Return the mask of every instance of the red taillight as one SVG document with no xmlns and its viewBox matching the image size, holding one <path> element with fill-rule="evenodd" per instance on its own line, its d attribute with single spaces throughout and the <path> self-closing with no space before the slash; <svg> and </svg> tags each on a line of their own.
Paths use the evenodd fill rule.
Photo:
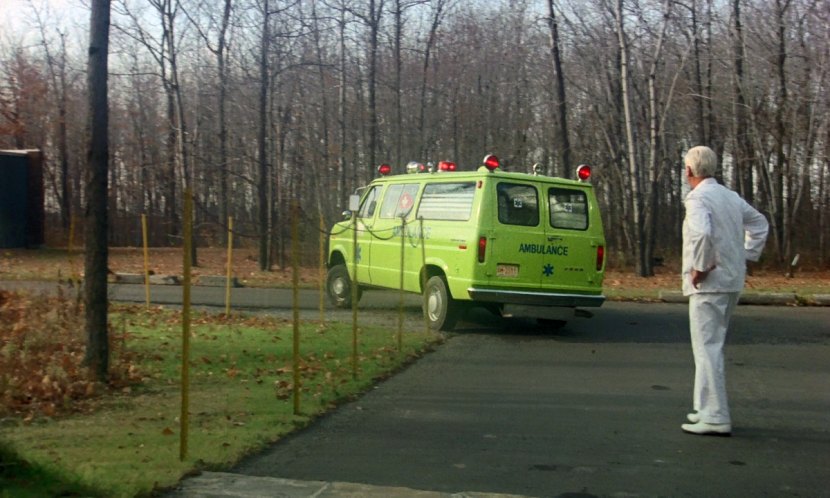
<svg viewBox="0 0 830 498">
<path fill-rule="evenodd" d="M 591 176 L 591 166 L 583 164 L 577 167 L 576 173 L 579 180 L 584 182 L 589 180 Z"/>
<path fill-rule="evenodd" d="M 441 171 L 456 171 L 456 165 L 454 162 L 446 161 L 440 161 L 438 164 L 438 170 Z"/>
<path fill-rule="evenodd" d="M 483 263 L 485 259 L 486 252 L 487 240 L 485 236 L 480 236 L 478 243 L 478 248 L 477 255 L 479 263 Z"/>
<path fill-rule="evenodd" d="M 380 164 L 382 165 L 378 166 L 378 173 L 384 176 L 390 174 L 392 169 L 390 165 L 388 164 Z"/>
<path fill-rule="evenodd" d="M 596 265 L 596 269 L 597 271 L 601 271 L 603 267 L 604 261 L 604 246 L 598 246 L 597 249 Z"/>
<path fill-rule="evenodd" d="M 485 157 L 483 161 L 484 165 L 488 170 L 492 171 L 500 167 L 499 159 L 497 156 L 490 154 Z"/>
</svg>

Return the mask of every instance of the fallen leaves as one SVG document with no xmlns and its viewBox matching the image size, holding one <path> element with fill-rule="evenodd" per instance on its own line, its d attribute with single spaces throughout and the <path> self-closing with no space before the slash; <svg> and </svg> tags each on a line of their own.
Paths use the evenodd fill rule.
<svg viewBox="0 0 830 498">
<path fill-rule="evenodd" d="M 0 415 L 18 415 L 28 422 L 39 416 L 55 417 L 67 413 L 89 411 L 92 401 L 111 389 L 129 393 L 131 384 L 140 381 L 142 374 L 133 362 L 134 358 L 127 354 L 120 354 L 124 339 L 110 331 L 111 377 L 107 386 L 96 382 L 84 364 L 85 344 L 82 306 L 79 300 L 63 295 L 52 297 L 36 296 L 0 291 Z"/>
</svg>

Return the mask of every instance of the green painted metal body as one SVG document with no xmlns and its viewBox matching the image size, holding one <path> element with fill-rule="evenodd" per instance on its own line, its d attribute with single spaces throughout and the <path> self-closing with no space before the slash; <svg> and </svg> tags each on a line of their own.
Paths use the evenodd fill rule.
<svg viewBox="0 0 830 498">
<path fill-rule="evenodd" d="M 481 169 L 475 172 L 443 172 L 388 176 L 374 180 L 363 191 L 356 223 L 358 240 L 357 277 L 360 286 L 398 289 L 400 284 L 401 253 L 404 259 L 404 290 L 417 293 L 422 292 L 422 271 L 428 276 L 443 275 L 454 300 L 485 303 L 572 307 L 601 305 L 603 300 L 604 257 L 598 262 L 598 251 L 604 251 L 605 237 L 592 184 L 559 178 Z M 329 241 L 329 266 L 346 263 L 351 279 L 355 279 L 352 250 L 353 222 L 349 220 L 334 224 Z M 422 264 L 421 247 L 422 239 L 426 250 L 426 267 Z M 405 245 L 401 251 L 401 236 Z M 423 216 L 423 235 L 420 227 Z"/>
</svg>

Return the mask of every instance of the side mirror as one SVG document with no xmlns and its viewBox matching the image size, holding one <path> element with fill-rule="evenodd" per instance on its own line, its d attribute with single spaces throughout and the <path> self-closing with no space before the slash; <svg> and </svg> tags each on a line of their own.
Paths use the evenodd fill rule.
<svg viewBox="0 0 830 498">
<path fill-rule="evenodd" d="M 349 211 L 357 212 L 359 209 L 360 196 L 355 194 L 349 196 L 349 202 L 348 207 Z"/>
<path fill-rule="evenodd" d="M 343 220 L 347 220 L 351 219 L 352 215 L 352 211 L 350 210 L 344 210 L 341 214 L 341 216 L 345 219 Z"/>
</svg>

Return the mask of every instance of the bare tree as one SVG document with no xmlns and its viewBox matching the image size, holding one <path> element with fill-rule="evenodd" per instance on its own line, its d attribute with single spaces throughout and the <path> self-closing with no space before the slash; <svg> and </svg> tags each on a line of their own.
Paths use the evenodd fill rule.
<svg viewBox="0 0 830 498">
<path fill-rule="evenodd" d="M 555 9 L 554 0 L 548 0 L 548 21 L 550 32 L 550 49 L 555 75 L 556 97 L 555 107 L 559 124 L 557 130 L 559 139 L 558 141 L 560 161 L 562 166 L 562 177 L 571 178 L 571 151 L 567 120 L 567 105 L 565 81 L 560 52 L 559 29 Z"/>
<path fill-rule="evenodd" d="M 601 200 L 609 251 L 621 264 L 636 263 L 638 274 L 649 275 L 653 254 L 676 252 L 682 209 L 682 183 L 676 161 L 690 144 L 707 143 L 722 156 L 721 178 L 773 217 L 779 265 L 798 253 L 807 258 L 826 253 L 827 157 L 828 9 L 820 0 L 671 0 L 576 2 L 546 1 L 543 24 L 534 21 L 531 0 L 468 3 L 449 0 L 269 0 L 266 13 L 261 0 L 117 0 L 112 3 L 115 30 L 110 92 L 112 117 L 109 174 L 112 188 L 109 220 L 113 243 L 134 242 L 137 211 L 150 211 L 157 242 L 179 232 L 178 195 L 185 182 L 199 195 L 197 216 L 213 221 L 233 212 L 237 229 L 262 251 L 262 261 L 283 255 L 280 216 L 289 200 L 300 197 L 315 206 L 319 219 L 331 219 L 350 190 L 369 180 L 381 154 L 402 164 L 409 155 L 422 161 L 450 158 L 469 169 L 489 151 L 501 155 L 507 169 L 524 170 L 534 161 L 555 165 L 554 172 L 568 176 L 576 161 L 597 164 L 592 181 Z M 81 134 L 70 117 L 85 115 L 71 107 L 85 87 L 73 84 L 72 26 L 58 31 L 45 15 L 40 30 L 44 45 L 18 46 L 0 41 L 0 145 L 43 148 L 54 163 L 48 167 L 47 207 L 54 219 L 85 198 L 77 175 L 84 155 Z M 61 115 L 70 116 L 63 132 Z"/>
<path fill-rule="evenodd" d="M 620 53 L 620 81 L 624 113 L 624 127 L 626 143 L 630 195 L 632 210 L 632 218 L 628 221 L 632 224 L 635 235 L 635 245 L 637 268 L 637 273 L 641 276 L 648 276 L 648 265 L 646 261 L 644 203 L 642 195 L 642 181 L 641 172 L 636 157 L 636 144 L 634 138 L 634 119 L 631 107 L 628 43 L 624 28 L 624 21 L 623 0 L 616 0 L 614 12 Z"/>
<path fill-rule="evenodd" d="M 733 88 L 734 96 L 732 112 L 733 126 L 733 155 L 734 159 L 733 182 L 738 188 L 738 192 L 751 204 L 753 197 L 753 176 L 752 172 L 753 152 L 750 140 L 747 113 L 747 104 L 744 90 L 745 86 L 744 75 L 744 40 L 741 13 L 741 0 L 733 0 L 732 5 L 733 9 L 732 14 L 733 28 L 731 33 L 734 59 Z"/>
<path fill-rule="evenodd" d="M 109 122 L 108 83 L 108 68 L 110 9 L 110 0 L 93 0 L 90 21 L 90 37 L 87 68 L 88 72 L 89 139 L 87 156 L 88 168 L 87 172 L 85 220 L 85 271 L 84 286 L 86 329 L 88 340 L 85 361 L 99 381 L 107 381 L 109 366 L 109 353 L 107 319 L 108 313 L 107 282 L 108 248 L 107 242 L 108 224 L 107 188 L 109 155 L 108 126 Z"/>
<path fill-rule="evenodd" d="M 223 0 L 223 6 L 220 19 L 218 21 L 212 17 L 212 3 L 200 6 L 210 14 L 209 24 L 211 28 L 215 29 L 215 42 L 211 40 L 209 30 L 202 27 L 197 19 L 186 11 L 184 11 L 207 48 L 216 57 L 217 65 L 217 80 L 218 88 L 216 102 L 218 125 L 219 157 L 212 161 L 219 177 L 218 210 L 218 221 L 222 224 L 227 222 L 229 214 L 229 168 L 227 112 L 228 84 L 229 77 L 228 64 L 229 49 L 228 34 L 234 4 L 233 0 Z M 222 237 L 226 235 L 223 230 Z"/>
<path fill-rule="evenodd" d="M 57 150 L 57 161 L 59 165 L 59 182 L 58 201 L 60 208 L 61 224 L 64 229 L 68 229 L 70 222 L 71 202 L 69 190 L 69 160 L 67 122 L 67 98 L 68 88 L 66 65 L 67 67 L 66 33 L 57 28 L 57 34 L 59 39 L 58 54 L 54 54 L 47 33 L 47 25 L 39 9 L 31 3 L 32 10 L 40 33 L 41 41 L 46 58 L 46 64 L 49 75 L 58 113 L 56 134 Z"/>
<path fill-rule="evenodd" d="M 662 6 L 663 21 L 658 36 L 652 56 L 648 76 L 648 105 L 649 143 L 647 173 L 648 177 L 647 202 L 644 220 L 643 240 L 638 242 L 638 246 L 642 246 L 642 254 L 639 258 L 638 268 L 640 276 L 654 276 L 653 258 L 657 227 L 656 223 L 658 216 L 658 183 L 659 179 L 658 166 L 659 160 L 658 155 L 662 132 L 658 106 L 657 73 L 661 60 L 666 34 L 671 16 L 672 0 L 665 0 Z"/>
<path fill-rule="evenodd" d="M 261 41 L 259 59 L 259 65 L 258 134 L 257 142 L 258 146 L 258 184 L 257 188 L 259 217 L 259 270 L 270 270 L 271 265 L 269 245 L 270 232 L 269 225 L 269 213 L 268 194 L 270 181 L 267 150 L 268 134 L 268 95 L 270 84 L 270 70 L 268 58 L 271 40 L 270 23 L 270 9 L 269 0 L 263 0 L 262 13 Z"/>
<path fill-rule="evenodd" d="M 427 0 L 394 0 L 394 6 L 392 12 L 394 21 L 393 50 L 395 67 L 394 72 L 395 76 L 393 89 L 394 95 L 394 113 L 395 118 L 394 137 L 394 161 L 397 166 L 403 164 L 402 154 L 403 138 L 403 119 L 402 88 L 403 54 L 402 50 L 403 46 L 404 15 L 407 10 L 418 5 L 422 4 Z"/>
<path fill-rule="evenodd" d="M 430 149 L 427 143 L 427 136 L 425 120 L 427 105 L 427 90 L 431 56 L 435 45 L 437 32 L 443 20 L 447 10 L 452 0 L 433 0 L 431 3 L 432 7 L 432 11 L 429 30 L 424 49 L 423 69 L 421 76 L 420 102 L 419 111 L 419 127 L 421 147 L 420 157 L 425 158 L 429 157 Z"/>
</svg>

